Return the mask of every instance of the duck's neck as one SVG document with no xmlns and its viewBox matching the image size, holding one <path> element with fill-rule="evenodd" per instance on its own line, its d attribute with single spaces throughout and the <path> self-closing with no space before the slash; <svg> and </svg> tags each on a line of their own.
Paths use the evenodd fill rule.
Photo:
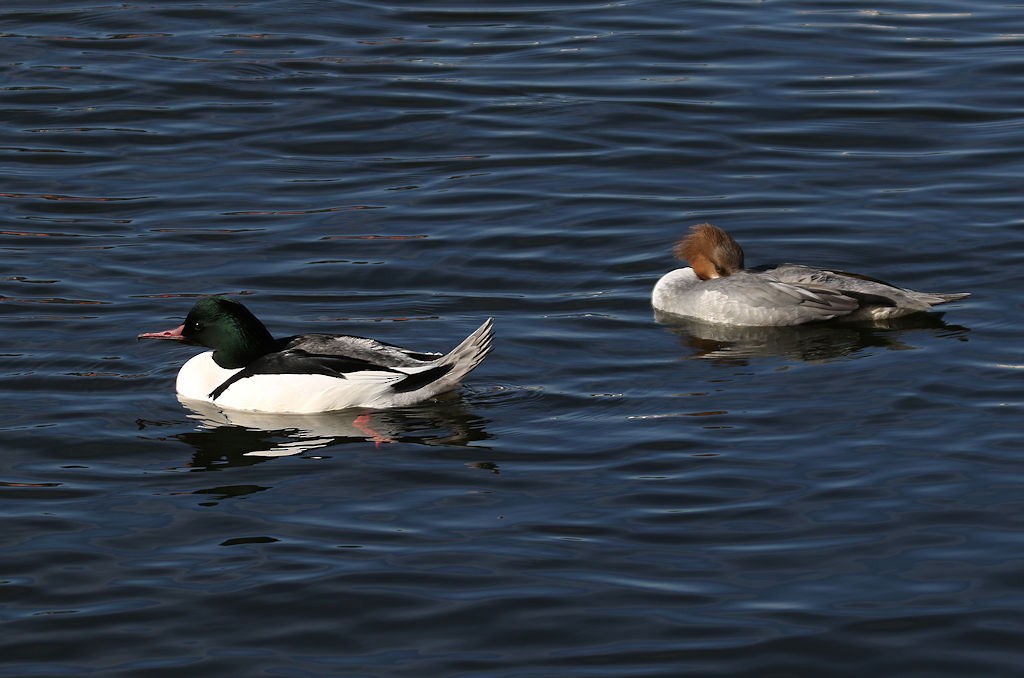
<svg viewBox="0 0 1024 678">
<path fill-rule="evenodd" d="M 212 356 L 217 365 L 225 369 L 236 369 L 244 367 L 260 357 L 273 351 L 275 342 L 273 338 L 263 325 L 259 324 L 246 327 L 237 327 L 236 339 L 229 344 L 216 348 Z"/>
</svg>

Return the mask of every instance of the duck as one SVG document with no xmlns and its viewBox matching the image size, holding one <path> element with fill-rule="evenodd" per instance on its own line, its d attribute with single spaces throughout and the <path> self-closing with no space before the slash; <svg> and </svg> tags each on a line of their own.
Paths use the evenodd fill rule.
<svg viewBox="0 0 1024 678">
<path fill-rule="evenodd" d="M 196 300 L 182 325 L 169 330 L 139 334 L 138 339 L 159 339 L 204 346 L 212 350 L 195 355 L 183 364 L 176 377 L 176 390 L 181 402 L 194 401 L 230 410 L 284 414 L 313 414 L 355 408 L 380 409 L 418 404 L 455 389 L 465 376 L 478 366 L 492 349 L 493 319 L 489 318 L 447 354 L 415 351 L 366 337 L 328 334 L 305 334 L 275 339 L 260 320 L 243 304 L 227 297 L 213 296 Z"/>
<path fill-rule="evenodd" d="M 839 319 L 854 321 L 880 321 L 928 311 L 934 306 L 968 297 L 969 293 L 929 293 L 910 290 L 864 275 L 788 263 L 749 269 L 745 268 L 743 248 L 726 231 L 710 223 L 693 225 L 687 234 L 676 243 L 673 254 L 690 266 L 673 270 L 660 277 L 652 290 L 651 303 L 656 311 L 710 323 L 746 326 L 789 326 Z"/>
</svg>

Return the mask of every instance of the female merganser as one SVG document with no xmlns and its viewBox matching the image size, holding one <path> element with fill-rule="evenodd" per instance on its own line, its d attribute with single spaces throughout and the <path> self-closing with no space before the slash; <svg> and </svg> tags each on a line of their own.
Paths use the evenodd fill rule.
<svg viewBox="0 0 1024 678">
<path fill-rule="evenodd" d="M 319 413 L 357 407 L 378 408 L 412 405 L 455 388 L 464 376 L 477 367 L 490 350 L 493 332 L 490 318 L 448 354 L 418 352 L 359 336 L 310 334 L 274 339 L 262 323 L 241 303 L 221 297 L 207 297 L 195 303 L 183 325 L 167 331 L 140 334 L 139 338 L 169 339 L 206 346 L 213 349 L 190 358 L 177 373 L 176 392 L 185 399 L 206 402 L 226 409 L 279 413 Z"/>
<path fill-rule="evenodd" d="M 729 234 L 716 226 L 706 223 L 691 227 L 690 232 L 677 243 L 673 251 L 676 257 L 689 263 L 690 267 L 673 270 L 662 277 L 653 288 L 652 305 L 659 311 L 715 323 L 754 326 L 787 326 L 839 318 L 855 320 L 882 320 L 929 310 L 934 305 L 968 297 L 967 293 L 948 294 L 924 293 L 902 288 L 863 275 L 817 269 L 791 263 L 745 270 L 743 250 Z"/>
</svg>

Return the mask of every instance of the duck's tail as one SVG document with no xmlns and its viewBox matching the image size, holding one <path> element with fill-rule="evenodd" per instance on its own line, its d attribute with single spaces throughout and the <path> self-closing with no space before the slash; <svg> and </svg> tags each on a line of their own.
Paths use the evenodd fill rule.
<svg viewBox="0 0 1024 678">
<path fill-rule="evenodd" d="M 456 388 L 467 374 L 477 367 L 491 350 L 493 337 L 493 318 L 488 318 L 482 325 L 450 352 L 434 361 L 426 367 L 413 372 L 409 370 L 409 375 L 391 385 L 391 389 L 397 394 L 410 394 L 412 400 L 423 400 Z"/>
<path fill-rule="evenodd" d="M 451 371 L 446 375 L 446 380 L 451 381 L 453 387 L 459 383 L 461 379 L 478 366 L 490 351 L 492 347 L 493 335 L 493 319 L 489 318 L 454 349 L 438 361 L 438 365 L 452 365 Z"/>
<path fill-rule="evenodd" d="M 971 293 L 917 293 L 917 298 L 931 306 L 958 300 L 968 297 Z"/>
</svg>

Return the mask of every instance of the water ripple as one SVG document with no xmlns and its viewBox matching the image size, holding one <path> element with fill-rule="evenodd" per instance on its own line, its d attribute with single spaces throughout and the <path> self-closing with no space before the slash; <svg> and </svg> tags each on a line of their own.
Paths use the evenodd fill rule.
<svg viewBox="0 0 1024 678">
<path fill-rule="evenodd" d="M 496 7 L 406 2 L 268 2 L 258 6 L 176 3 L 96 5 L 64 0 L 44 6 L 15 2 L 0 9 L 5 60 L 0 249 L 7 259 L 0 286 L 3 465 L 5 670 L 12 675 L 298 673 L 312 675 L 842 675 L 850 673 L 1011 676 L 1019 662 L 1020 364 L 1019 278 L 1024 246 L 1013 180 L 1021 171 L 1020 23 L 1011 5 L 895 2 L 876 9 L 843 4 L 512 2 Z M 278 334 L 346 331 L 424 349 L 455 342 L 484 317 L 495 316 L 495 351 L 453 399 L 392 411 L 275 418 L 192 408 L 174 398 L 174 373 L 195 349 L 137 344 L 136 334 L 180 321 L 195 298 L 212 292 L 240 297 Z M 670 246 L 689 225 L 711 219 L 736 234 L 754 265 L 791 260 L 863 272 L 914 288 L 973 293 L 940 314 L 875 327 L 713 328 L 651 314 L 650 286 L 673 262 Z"/>
</svg>

